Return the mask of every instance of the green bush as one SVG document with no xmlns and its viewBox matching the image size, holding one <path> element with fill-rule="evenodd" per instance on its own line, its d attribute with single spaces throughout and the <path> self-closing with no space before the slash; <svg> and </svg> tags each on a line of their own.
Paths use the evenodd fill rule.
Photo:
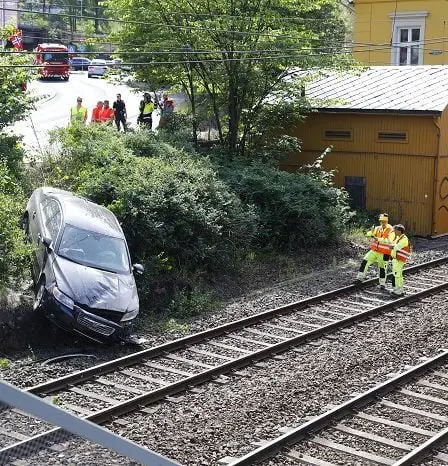
<svg viewBox="0 0 448 466">
<path fill-rule="evenodd" d="M 143 129 L 139 129 L 134 132 L 129 132 L 123 135 L 124 143 L 125 147 L 131 150 L 135 156 L 144 157 L 152 157 L 165 158 L 169 159 L 178 156 L 178 150 L 172 145 L 166 142 L 165 138 L 155 134 L 154 132 Z"/>
<path fill-rule="evenodd" d="M 19 221 L 23 212 L 26 201 L 22 192 L 15 180 L 10 174 L 5 162 L 0 162 L 0 293 L 3 293 L 6 287 L 12 287 L 20 284 L 20 280 L 29 272 L 29 259 L 30 247 L 24 241 L 24 237 L 19 225 Z"/>
<path fill-rule="evenodd" d="M 296 250 L 309 246 L 328 243 L 337 240 L 344 230 L 346 222 L 349 218 L 347 196 L 345 192 L 335 188 L 329 181 L 330 174 L 323 172 L 320 178 L 309 174 L 284 172 L 263 164 L 248 164 L 240 160 L 220 171 L 221 175 L 246 204 L 255 206 L 259 219 L 259 228 L 257 237 L 258 247 L 264 247 L 268 246 L 283 249 Z"/>
<path fill-rule="evenodd" d="M 23 159 L 24 153 L 23 149 L 20 145 L 20 140 L 17 136 L 2 134 L 0 134 L 0 162 L 4 162 L 10 174 L 14 177 L 18 179 L 22 178 L 23 172 Z"/>
<path fill-rule="evenodd" d="M 234 267 L 249 248 L 269 248 L 275 250 L 296 250 L 337 240 L 344 230 L 349 214 L 346 194 L 332 185 L 332 173 L 323 171 L 321 167 L 322 157 L 306 169 L 306 173 L 286 173 L 264 163 L 250 163 L 245 159 L 237 159 L 224 166 L 223 159 L 218 152 L 209 159 L 192 150 L 188 152 L 165 142 L 163 133 L 156 135 L 144 130 L 122 135 L 112 128 L 91 126 L 84 128 L 61 129 L 53 134 L 58 151 L 56 156 L 50 154 L 34 174 L 36 184 L 52 185 L 80 193 L 111 209 L 119 218 L 129 244 L 133 260 L 143 262 L 146 267 L 146 274 L 138 279 L 139 290 L 144 302 L 149 295 L 154 308 L 169 307 L 174 314 L 194 314 L 201 299 L 195 294 L 199 284 L 206 280 L 210 281 Z"/>
</svg>

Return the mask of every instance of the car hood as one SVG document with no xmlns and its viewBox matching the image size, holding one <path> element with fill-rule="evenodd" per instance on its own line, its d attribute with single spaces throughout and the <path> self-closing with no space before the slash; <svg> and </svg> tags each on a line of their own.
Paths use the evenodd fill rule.
<svg viewBox="0 0 448 466">
<path fill-rule="evenodd" d="M 76 303 L 87 306 L 94 309 L 103 309 L 122 312 L 130 310 L 138 309 L 139 305 L 137 291 L 134 278 L 132 274 L 120 274 L 97 269 L 85 266 L 68 260 L 61 257 L 56 257 L 53 263 L 53 267 L 57 285 L 59 290 L 71 297 Z"/>
</svg>

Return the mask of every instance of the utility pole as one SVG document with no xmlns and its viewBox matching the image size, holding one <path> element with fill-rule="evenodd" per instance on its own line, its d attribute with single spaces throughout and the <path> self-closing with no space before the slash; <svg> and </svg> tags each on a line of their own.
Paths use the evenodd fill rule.
<svg viewBox="0 0 448 466">
<path fill-rule="evenodd" d="M 2 19 L 1 23 L 1 27 L 4 28 L 5 26 L 6 20 L 5 22 L 6 18 L 5 16 L 6 14 L 4 7 L 5 9 L 5 0 L 2 0 L 2 7 L 1 12 L 2 14 L 1 19 Z"/>
</svg>

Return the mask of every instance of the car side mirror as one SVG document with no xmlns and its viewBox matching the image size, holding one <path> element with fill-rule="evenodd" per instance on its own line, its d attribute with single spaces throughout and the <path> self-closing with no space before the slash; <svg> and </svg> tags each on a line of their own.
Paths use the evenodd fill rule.
<svg viewBox="0 0 448 466">
<path fill-rule="evenodd" d="M 144 266 L 141 264 L 135 263 L 137 264 L 133 264 L 133 271 L 138 274 L 140 274 L 140 275 L 144 273 Z"/>
<path fill-rule="evenodd" d="M 42 242 L 45 246 L 47 249 L 51 249 L 52 242 L 51 238 L 44 236 L 42 240 Z"/>
</svg>

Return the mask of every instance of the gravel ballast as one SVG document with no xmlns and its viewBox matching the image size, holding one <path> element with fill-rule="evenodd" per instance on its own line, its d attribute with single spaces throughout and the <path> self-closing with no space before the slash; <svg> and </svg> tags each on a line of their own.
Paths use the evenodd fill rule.
<svg viewBox="0 0 448 466">
<path fill-rule="evenodd" d="M 231 375 L 226 384 L 211 383 L 204 385 L 202 393 L 187 393 L 177 402 L 166 402 L 158 404 L 151 415 L 138 413 L 125 417 L 129 424 L 123 426 L 109 425 L 111 429 L 147 447 L 187 465 L 212 465 L 225 456 L 239 456 L 254 448 L 251 442 L 274 438 L 279 435 L 279 428 L 297 426 L 308 418 L 346 400 L 355 392 L 361 392 L 405 369 L 407 365 L 419 364 L 422 357 L 431 356 L 445 346 L 448 323 L 446 302 L 448 293 L 444 293 L 408 307 L 400 312 L 383 314 L 378 318 L 337 333 L 335 337 L 326 338 L 283 354 L 281 358 L 267 360 L 262 364 L 244 370 L 244 376 Z M 294 282 L 290 281 L 234 302 L 218 315 L 207 315 L 189 322 L 191 332 L 201 330 L 312 295 L 346 285 L 353 280 L 357 262 L 325 272 L 318 270 L 313 276 Z M 7 380 L 25 386 L 66 371 L 73 371 L 73 362 L 49 366 L 40 374 L 41 368 L 18 361 L 0 373 Z M 418 261 L 426 261 L 440 256 L 446 251 L 430 252 L 420 254 Z M 289 462 L 283 457 L 268 463 L 285 465 Z M 171 335 L 158 335 L 155 339 L 159 342 L 170 339 Z M 59 457 L 59 464 L 71 464 L 68 457 Z M 110 358 L 105 348 L 100 360 Z"/>
</svg>

